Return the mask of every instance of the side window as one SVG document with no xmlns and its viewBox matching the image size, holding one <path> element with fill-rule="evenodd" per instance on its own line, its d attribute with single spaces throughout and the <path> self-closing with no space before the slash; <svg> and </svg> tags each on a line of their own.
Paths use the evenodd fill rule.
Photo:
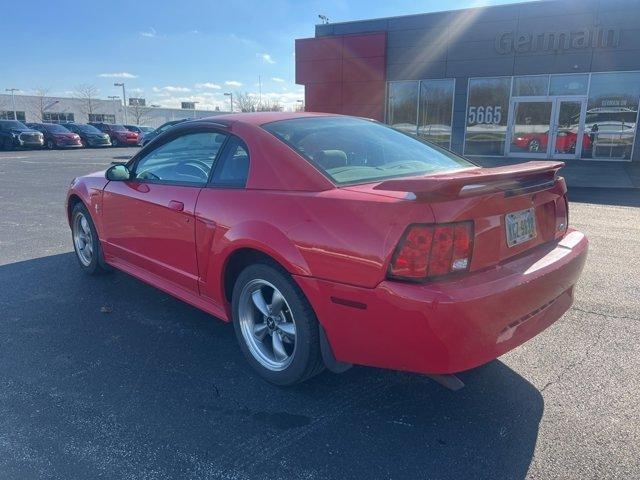
<svg viewBox="0 0 640 480">
<path fill-rule="evenodd" d="M 166 143 L 155 149 L 138 161 L 135 167 L 135 175 L 137 179 L 167 182 L 186 182 L 198 184 L 206 184 L 218 153 L 226 137 L 222 134 L 214 132 L 201 132 L 182 135 Z"/>
<path fill-rule="evenodd" d="M 248 178 L 249 166 L 249 155 L 247 146 L 243 141 L 236 137 L 232 137 L 229 142 L 221 159 L 214 173 L 212 181 L 214 185 L 238 187 L 244 187 Z"/>
</svg>

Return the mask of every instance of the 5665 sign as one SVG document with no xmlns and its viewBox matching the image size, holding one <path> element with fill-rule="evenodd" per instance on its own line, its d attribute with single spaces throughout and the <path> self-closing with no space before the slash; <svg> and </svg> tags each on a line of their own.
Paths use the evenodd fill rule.
<svg viewBox="0 0 640 480">
<path fill-rule="evenodd" d="M 469 106 L 468 111 L 468 117 L 467 119 L 468 125 L 481 124 L 500 124 L 502 119 L 502 106 L 498 105 L 493 106 Z"/>
</svg>

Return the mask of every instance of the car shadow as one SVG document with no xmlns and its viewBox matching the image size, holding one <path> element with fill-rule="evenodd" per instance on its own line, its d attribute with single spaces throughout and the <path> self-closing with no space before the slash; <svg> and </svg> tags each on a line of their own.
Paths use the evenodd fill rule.
<svg viewBox="0 0 640 480">
<path fill-rule="evenodd" d="M 169 478 L 394 478 L 465 478 L 518 479 L 526 476 L 533 455 L 544 406 L 542 396 L 530 383 L 498 360 L 460 376 L 468 386 L 452 393 L 423 376 L 356 366 L 341 376 L 326 372 L 298 386 L 283 389 L 263 382 L 250 370 L 236 344 L 233 328 L 120 272 L 92 278 L 81 273 L 71 252 L 0 266 L 0 366 L 0 418 L 4 418 L 0 444 L 0 467 L 9 478 L 33 478 L 44 472 L 58 478 Z"/>
</svg>

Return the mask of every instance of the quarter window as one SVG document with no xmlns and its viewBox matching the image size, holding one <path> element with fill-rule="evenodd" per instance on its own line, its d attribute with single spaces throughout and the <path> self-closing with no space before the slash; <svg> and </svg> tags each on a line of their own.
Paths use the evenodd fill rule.
<svg viewBox="0 0 640 480">
<path fill-rule="evenodd" d="M 249 157 L 248 150 L 243 141 L 236 137 L 232 137 L 228 144 L 222 159 L 214 174 L 213 183 L 222 186 L 230 186 L 245 187 L 249 169 Z"/>
<path fill-rule="evenodd" d="M 135 170 L 136 178 L 142 180 L 175 183 L 188 183 L 200 185 L 206 185 L 218 153 L 226 137 L 222 134 L 214 132 L 201 132 L 183 135 L 158 147 L 138 161 Z"/>
</svg>

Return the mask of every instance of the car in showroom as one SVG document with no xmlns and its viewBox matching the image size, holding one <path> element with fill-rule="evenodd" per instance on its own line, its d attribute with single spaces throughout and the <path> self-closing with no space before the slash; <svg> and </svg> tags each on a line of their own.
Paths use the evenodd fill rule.
<svg viewBox="0 0 640 480">
<path fill-rule="evenodd" d="M 51 150 L 57 148 L 82 148 L 82 142 L 80 136 L 64 127 L 63 125 L 50 123 L 27 123 L 26 125 L 31 128 L 40 132 L 44 135 L 44 145 L 46 148 Z"/>
<path fill-rule="evenodd" d="M 93 275 L 115 267 L 224 321 L 232 322 L 242 353 L 260 376 L 275 384 L 290 385 L 309 378 L 326 368 L 339 373 L 354 364 L 427 374 L 453 389 L 462 385 L 455 373 L 482 365 L 524 343 L 557 321 L 570 308 L 589 245 L 584 234 L 568 227 L 567 185 L 558 172 L 563 162 L 542 161 L 484 169 L 451 152 L 371 120 L 328 114 L 267 112 L 224 115 L 185 122 L 166 131 L 125 163 L 72 180 L 65 203 L 74 248 L 81 270 Z"/>
<path fill-rule="evenodd" d="M 532 153 L 539 153 L 547 151 L 550 132 L 547 131 L 542 133 L 527 133 L 514 136 L 513 141 L 513 145 L 519 149 L 528 151 Z M 577 127 L 574 129 L 561 129 L 556 133 L 555 152 L 560 153 L 575 153 L 578 139 L 578 134 L 576 133 Z M 582 137 L 582 148 L 584 152 L 591 148 L 591 141 L 589 135 L 585 133 Z"/>
<path fill-rule="evenodd" d="M 106 134 L 96 128 L 92 125 L 75 123 L 64 123 L 63 126 L 70 131 L 75 133 L 81 138 L 81 144 L 85 147 L 111 147 L 111 140 L 108 134 Z"/>
<path fill-rule="evenodd" d="M 7 151 L 17 148 L 31 148 L 38 149 L 43 147 L 44 143 L 44 135 L 38 131 L 28 127 L 22 122 L 15 120 L 0 120 L 0 148 Z"/>
<path fill-rule="evenodd" d="M 190 119 L 180 119 L 178 120 L 173 120 L 165 123 L 160 126 L 156 129 L 151 132 L 146 133 L 140 138 L 138 142 L 139 146 L 144 146 L 159 135 L 165 132 L 174 126 Z"/>
<path fill-rule="evenodd" d="M 89 122 L 89 125 L 91 125 L 109 136 L 111 143 L 113 147 L 136 146 L 138 142 L 138 134 L 127 129 L 122 125 L 97 122 Z"/>
</svg>

